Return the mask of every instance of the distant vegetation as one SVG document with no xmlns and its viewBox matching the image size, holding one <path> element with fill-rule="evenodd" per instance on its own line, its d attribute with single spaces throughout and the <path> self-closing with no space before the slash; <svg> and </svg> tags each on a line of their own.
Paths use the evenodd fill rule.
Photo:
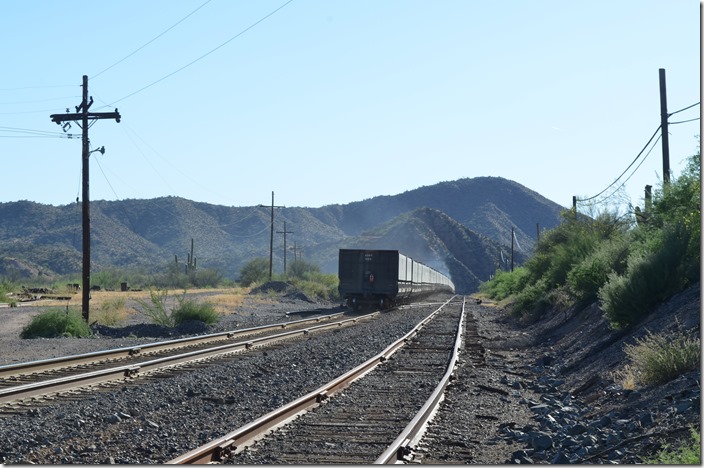
<svg viewBox="0 0 704 468">
<path fill-rule="evenodd" d="M 700 280 L 701 209 L 700 204 L 700 150 L 688 159 L 687 167 L 682 175 L 653 194 L 652 207 L 646 207 L 643 217 L 636 222 L 613 213 L 604 212 L 592 218 L 565 211 L 562 224 L 542 235 L 531 258 L 512 272 L 498 271 L 495 277 L 481 286 L 481 291 L 493 299 L 506 301 L 513 315 L 529 321 L 537 319 L 550 311 L 563 310 L 571 306 L 582 307 L 598 300 L 611 326 L 616 328 L 627 327 L 638 322 L 659 303 Z"/>
<path fill-rule="evenodd" d="M 492 274 L 501 251 L 506 255 L 510 246 L 513 231 L 519 247 L 516 252 L 516 265 L 533 249 L 537 222 L 545 230 L 559 225 L 561 206 L 515 182 L 498 177 L 476 177 L 444 182 L 391 196 L 382 196 L 342 205 L 331 205 L 318 208 L 289 207 L 276 216 L 277 229 L 284 221 L 295 230 L 295 242 L 305 249 L 305 260 L 317 264 L 323 273 L 337 273 L 337 252 L 340 247 L 397 249 L 420 261 L 444 267 L 456 277 L 455 285 L 463 292 L 471 293 Z M 196 202 L 177 197 L 161 197 L 147 200 L 91 201 L 92 284 L 117 291 L 124 281 L 134 288 L 194 288 L 211 287 L 223 278 L 236 282 L 243 266 L 253 258 L 269 256 L 270 213 L 263 208 L 225 206 Z M 34 280 L 43 286 L 65 275 L 81 275 L 81 204 L 55 206 L 26 201 L 0 203 L 0 277 L 29 286 Z M 275 235 L 273 256 L 274 272 L 281 273 L 283 260 L 282 236 Z"/>
</svg>

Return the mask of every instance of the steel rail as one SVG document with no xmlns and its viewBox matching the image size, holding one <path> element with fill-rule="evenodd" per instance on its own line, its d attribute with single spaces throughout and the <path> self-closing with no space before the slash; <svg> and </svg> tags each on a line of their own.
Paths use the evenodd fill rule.
<svg viewBox="0 0 704 468">
<path fill-rule="evenodd" d="M 358 321 L 371 318 L 379 314 L 379 311 L 369 314 L 336 322 L 332 322 L 298 330 L 294 330 L 274 335 L 234 343 L 230 343 L 212 348 L 193 351 L 177 355 L 164 357 L 136 364 L 126 365 L 65 377 L 0 389 L 0 404 L 2 404 L 21 399 L 57 393 L 63 390 L 72 389 L 105 382 L 137 377 L 139 374 L 174 366 L 188 362 L 198 361 L 255 347 L 328 328 L 346 326 Z"/>
<path fill-rule="evenodd" d="M 188 452 L 167 462 L 167 464 L 202 464 L 221 461 L 228 458 L 232 454 L 238 453 L 261 437 L 302 413 L 320 405 L 323 401 L 347 387 L 354 381 L 360 378 L 385 361 L 399 349 L 407 343 L 452 300 L 454 296 L 430 314 L 405 335 L 390 345 L 380 353 L 369 359 L 355 368 L 313 391 L 221 437 Z"/>
<path fill-rule="evenodd" d="M 466 299 L 463 299 L 461 316 L 459 322 L 457 334 L 450 361 L 443 377 L 436 387 L 434 391 L 421 409 L 391 445 L 374 462 L 374 464 L 389 464 L 404 463 L 408 461 L 407 458 L 412 452 L 412 447 L 416 445 L 425 431 L 429 421 L 436 411 L 444 397 L 445 390 L 453 375 L 457 362 L 462 341 Z"/>
<path fill-rule="evenodd" d="M 81 354 L 13 364 L 0 366 L 0 379 L 15 376 L 31 374 L 46 371 L 112 360 L 122 359 L 139 354 L 155 353 L 167 350 L 207 343 L 213 341 L 220 341 L 238 338 L 244 336 L 281 328 L 283 329 L 293 326 L 333 319 L 343 315 L 343 313 L 335 313 L 319 317 L 259 326 L 240 330 L 229 331 L 140 345 Z"/>
</svg>

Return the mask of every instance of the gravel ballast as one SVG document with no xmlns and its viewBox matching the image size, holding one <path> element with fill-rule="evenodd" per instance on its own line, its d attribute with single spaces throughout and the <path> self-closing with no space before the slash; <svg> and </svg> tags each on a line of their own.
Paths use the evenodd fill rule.
<svg viewBox="0 0 704 468">
<path fill-rule="evenodd" d="M 623 346 L 646 334 L 686 330 L 699 337 L 701 306 L 698 284 L 663 303 L 638 326 L 619 331 L 608 328 L 597 306 L 550 315 L 532 325 L 518 324 L 496 305 L 469 302 L 470 314 L 476 321 L 476 334 L 486 352 L 480 361 L 461 355 L 456 378 L 448 388 L 448 394 L 416 453 L 416 462 L 436 464 L 449 463 L 503 464 L 508 463 L 635 463 L 652 456 L 666 444 L 676 445 L 689 437 L 690 428 L 700 432 L 700 369 L 691 371 L 666 384 L 629 390 L 622 387 L 614 374 L 627 363 Z M 207 366 L 192 366 L 165 377 L 154 377 L 134 383 L 116 385 L 88 396 L 76 395 L 2 415 L 0 434 L 0 463 L 163 463 L 317 387 L 376 353 L 430 312 L 415 308 L 382 315 L 382 319 L 363 324 L 359 334 L 348 328 L 329 335 L 301 339 L 291 346 L 262 350 Z M 150 342 L 158 337 L 111 338 L 105 333 L 94 339 L 19 340 L 17 318 L 31 310 L 0 309 L 2 364 L 67 355 Z M 267 304 L 252 300 L 209 331 L 213 332 L 301 318 L 297 316 L 286 317 L 286 312 L 317 307 L 339 310 L 335 304 L 317 305 L 301 300 L 274 298 Z"/>
</svg>

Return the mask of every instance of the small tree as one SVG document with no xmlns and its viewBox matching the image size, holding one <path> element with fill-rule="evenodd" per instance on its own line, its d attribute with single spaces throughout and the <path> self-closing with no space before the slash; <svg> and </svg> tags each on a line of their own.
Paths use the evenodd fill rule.
<svg viewBox="0 0 704 468">
<path fill-rule="evenodd" d="M 240 284 L 246 287 L 256 283 L 264 282 L 268 277 L 269 260 L 265 258 L 255 258 L 244 265 L 240 272 Z"/>
<path fill-rule="evenodd" d="M 304 279 L 310 279 L 311 276 L 315 274 L 320 273 L 320 269 L 317 265 L 310 263 L 304 261 L 304 260 L 299 259 L 292 262 L 289 267 L 287 272 L 289 277 L 293 278 Z"/>
</svg>

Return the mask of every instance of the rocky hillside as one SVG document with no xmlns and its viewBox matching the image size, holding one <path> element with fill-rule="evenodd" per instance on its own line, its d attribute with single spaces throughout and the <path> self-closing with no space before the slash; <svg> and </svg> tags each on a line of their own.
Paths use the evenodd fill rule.
<svg viewBox="0 0 704 468">
<path fill-rule="evenodd" d="M 282 230 L 286 221 L 287 240 L 288 259 L 301 254 L 303 259 L 320 264 L 324 272 L 336 273 L 338 248 L 394 248 L 452 275 L 461 292 L 472 292 L 495 271 L 502 257 L 504 268 L 510 268 L 511 230 L 515 232 L 514 262 L 519 265 L 531 251 L 538 227 L 548 229 L 559 224 L 561 207 L 515 182 L 495 177 L 482 177 L 441 183 L 392 196 L 382 196 L 345 205 L 331 205 L 319 208 L 289 207 L 275 210 L 274 272 L 282 272 L 284 251 Z M 193 238 L 198 267 L 219 270 L 226 277 L 236 279 L 242 266 L 254 257 L 269 257 L 271 210 L 266 207 L 228 207 L 195 202 L 176 197 L 164 197 L 150 200 L 97 201 L 91 202 L 92 266 L 94 271 L 111 266 L 159 271 L 177 258 L 184 263 Z M 54 206 L 24 201 L 0 204 L 0 276 L 24 278 L 78 273 L 81 268 L 81 204 Z"/>
</svg>

